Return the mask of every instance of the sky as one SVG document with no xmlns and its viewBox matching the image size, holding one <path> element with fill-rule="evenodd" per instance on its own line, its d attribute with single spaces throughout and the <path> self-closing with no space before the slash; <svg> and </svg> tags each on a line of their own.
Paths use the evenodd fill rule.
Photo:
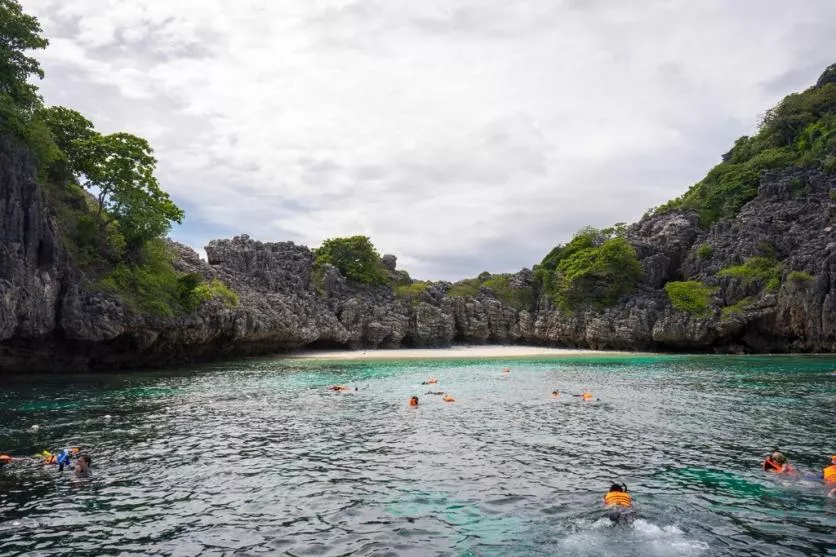
<svg viewBox="0 0 836 557">
<path fill-rule="evenodd" d="M 127 131 L 147 138 L 154 146 L 160 182 L 187 214 L 185 223 L 172 231 L 172 237 L 199 250 L 211 239 L 245 234 L 262 241 L 291 241 L 315 247 L 328 237 L 369 235 L 381 253 L 397 254 L 399 266 L 417 278 L 454 280 L 489 272 L 513 272 L 537 263 L 555 244 L 567 242 L 580 227 L 637 221 L 648 208 L 678 196 L 704 175 L 739 136 L 754 133 L 759 117 L 785 95 L 811 86 L 826 66 L 836 61 L 836 0 L 645 0 L 638 2 L 586 0 L 22 0 L 23 9 L 39 18 L 51 45 L 38 54 L 47 78 L 39 83 L 46 103 L 74 108 L 87 115 L 101 132 Z"/>
</svg>

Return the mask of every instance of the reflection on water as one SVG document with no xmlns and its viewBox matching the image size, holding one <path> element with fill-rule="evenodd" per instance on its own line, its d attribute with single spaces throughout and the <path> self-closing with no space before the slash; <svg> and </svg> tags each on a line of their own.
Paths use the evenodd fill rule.
<svg viewBox="0 0 836 557">
<path fill-rule="evenodd" d="M 835 545 L 836 505 L 816 479 L 790 480 L 767 477 L 759 470 L 762 456 L 779 446 L 800 470 L 817 473 L 836 449 L 836 360 L 820 357 L 733 357 L 627 356 L 506 361 L 346 362 L 255 360 L 174 372 L 62 377 L 4 378 L 0 395 L 0 452 L 31 456 L 41 449 L 80 446 L 93 456 L 94 481 L 74 483 L 67 474 L 32 464 L 13 464 L 0 471 L 0 555 L 223 554 L 358 555 L 827 555 Z M 632 491 L 640 518 L 630 527 L 613 527 L 600 511 L 601 496 L 613 479 L 623 479 Z M 358 392 L 334 393 L 324 387 L 336 383 L 360 387 Z M 458 402 L 446 404 L 427 390 L 452 392 Z M 597 399 L 586 403 L 570 395 L 589 388 Z M 419 385 L 432 374 L 441 380 L 436 387 Z M 418 409 L 406 406 L 413 393 L 421 398 Z M 555 387 L 564 393 L 555 400 L 548 395 Z"/>
</svg>

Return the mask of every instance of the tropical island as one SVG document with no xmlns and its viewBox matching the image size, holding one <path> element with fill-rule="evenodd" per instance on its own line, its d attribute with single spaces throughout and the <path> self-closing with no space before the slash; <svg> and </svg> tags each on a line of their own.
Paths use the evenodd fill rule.
<svg viewBox="0 0 836 557">
<path fill-rule="evenodd" d="M 30 79 L 45 77 L 32 52 L 48 45 L 37 19 L 24 13 L 15 1 L 0 2 L 0 81 L 0 370 L 6 372 L 73 371 L 142 367 L 308 349 L 372 349 L 449 346 L 455 344 L 518 344 L 596 349 L 725 353 L 836 352 L 836 63 L 805 91 L 790 95 L 765 114 L 755 135 L 741 137 L 706 176 L 678 198 L 650 210 L 635 224 L 618 223 L 606 229 L 585 228 L 529 268 L 513 274 L 485 273 L 453 283 L 416 280 L 398 267 L 395 255 L 381 255 L 367 236 L 331 238 L 315 249 L 286 242 L 261 242 L 244 235 L 208 243 L 204 262 L 193 249 L 166 238 L 172 225 L 186 217 L 157 181 L 153 151 L 147 140 L 129 133 L 101 134 L 79 111 L 46 103 Z"/>
</svg>

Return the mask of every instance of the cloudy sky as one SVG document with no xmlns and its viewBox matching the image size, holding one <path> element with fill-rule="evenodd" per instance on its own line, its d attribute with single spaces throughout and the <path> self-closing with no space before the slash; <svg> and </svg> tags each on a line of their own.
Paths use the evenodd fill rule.
<svg viewBox="0 0 836 557">
<path fill-rule="evenodd" d="M 836 0 L 607 0 L 22 0 L 25 10 L 39 17 L 52 45 L 39 55 L 48 77 L 40 84 L 47 103 L 73 107 L 88 115 L 102 132 L 125 130 L 148 138 L 155 147 L 162 185 L 187 212 L 187 223 L 173 232 L 174 238 L 200 249 L 209 239 L 245 233 L 264 241 L 293 241 L 315 247 L 326 237 L 369 234 L 381 252 L 397 254 L 400 266 L 420 278 L 462 278 L 487 270 L 506 273 L 537 262 L 555 244 L 567 241 L 579 227 L 637 220 L 646 209 L 678 195 L 702 176 L 738 136 L 752 132 L 760 115 L 787 93 L 808 87 L 828 64 L 836 62 Z"/>
</svg>

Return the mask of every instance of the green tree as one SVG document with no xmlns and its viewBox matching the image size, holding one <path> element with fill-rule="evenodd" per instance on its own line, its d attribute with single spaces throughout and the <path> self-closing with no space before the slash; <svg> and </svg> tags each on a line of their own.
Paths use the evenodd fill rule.
<svg viewBox="0 0 836 557">
<path fill-rule="evenodd" d="M 153 157 L 151 148 L 146 140 L 127 133 L 117 133 L 104 136 L 98 135 L 73 143 L 78 149 L 76 164 L 83 186 L 94 191 L 98 204 L 96 219 L 102 229 L 116 220 L 130 248 L 135 248 L 152 238 L 163 236 L 170 228 L 172 222 L 182 223 L 184 212 L 174 204 L 167 193 L 163 191 L 154 175 L 157 160 Z"/>
<path fill-rule="evenodd" d="M 378 252 L 367 236 L 358 235 L 350 237 L 326 239 L 321 247 L 315 250 L 315 267 L 320 267 L 326 263 L 333 265 L 347 278 L 356 282 L 372 285 L 382 285 L 389 281 L 389 277 Z"/>
<path fill-rule="evenodd" d="M 38 116 L 48 127 L 57 146 L 65 155 L 71 170 L 76 173 L 83 172 L 81 156 L 85 150 L 84 143 L 99 135 L 94 129 L 92 122 L 75 110 L 60 106 L 53 106 L 38 110 Z"/>
<path fill-rule="evenodd" d="M 0 0 L 0 105 L 3 109 L 3 116 L 9 117 L 6 111 L 14 107 L 23 111 L 32 111 L 39 105 L 40 101 L 36 86 L 27 81 L 32 76 L 43 78 L 44 74 L 37 60 L 25 54 L 26 50 L 43 49 L 48 45 L 48 41 L 41 34 L 42 30 L 37 19 L 24 13 L 19 3 L 14 0 Z"/>
</svg>

